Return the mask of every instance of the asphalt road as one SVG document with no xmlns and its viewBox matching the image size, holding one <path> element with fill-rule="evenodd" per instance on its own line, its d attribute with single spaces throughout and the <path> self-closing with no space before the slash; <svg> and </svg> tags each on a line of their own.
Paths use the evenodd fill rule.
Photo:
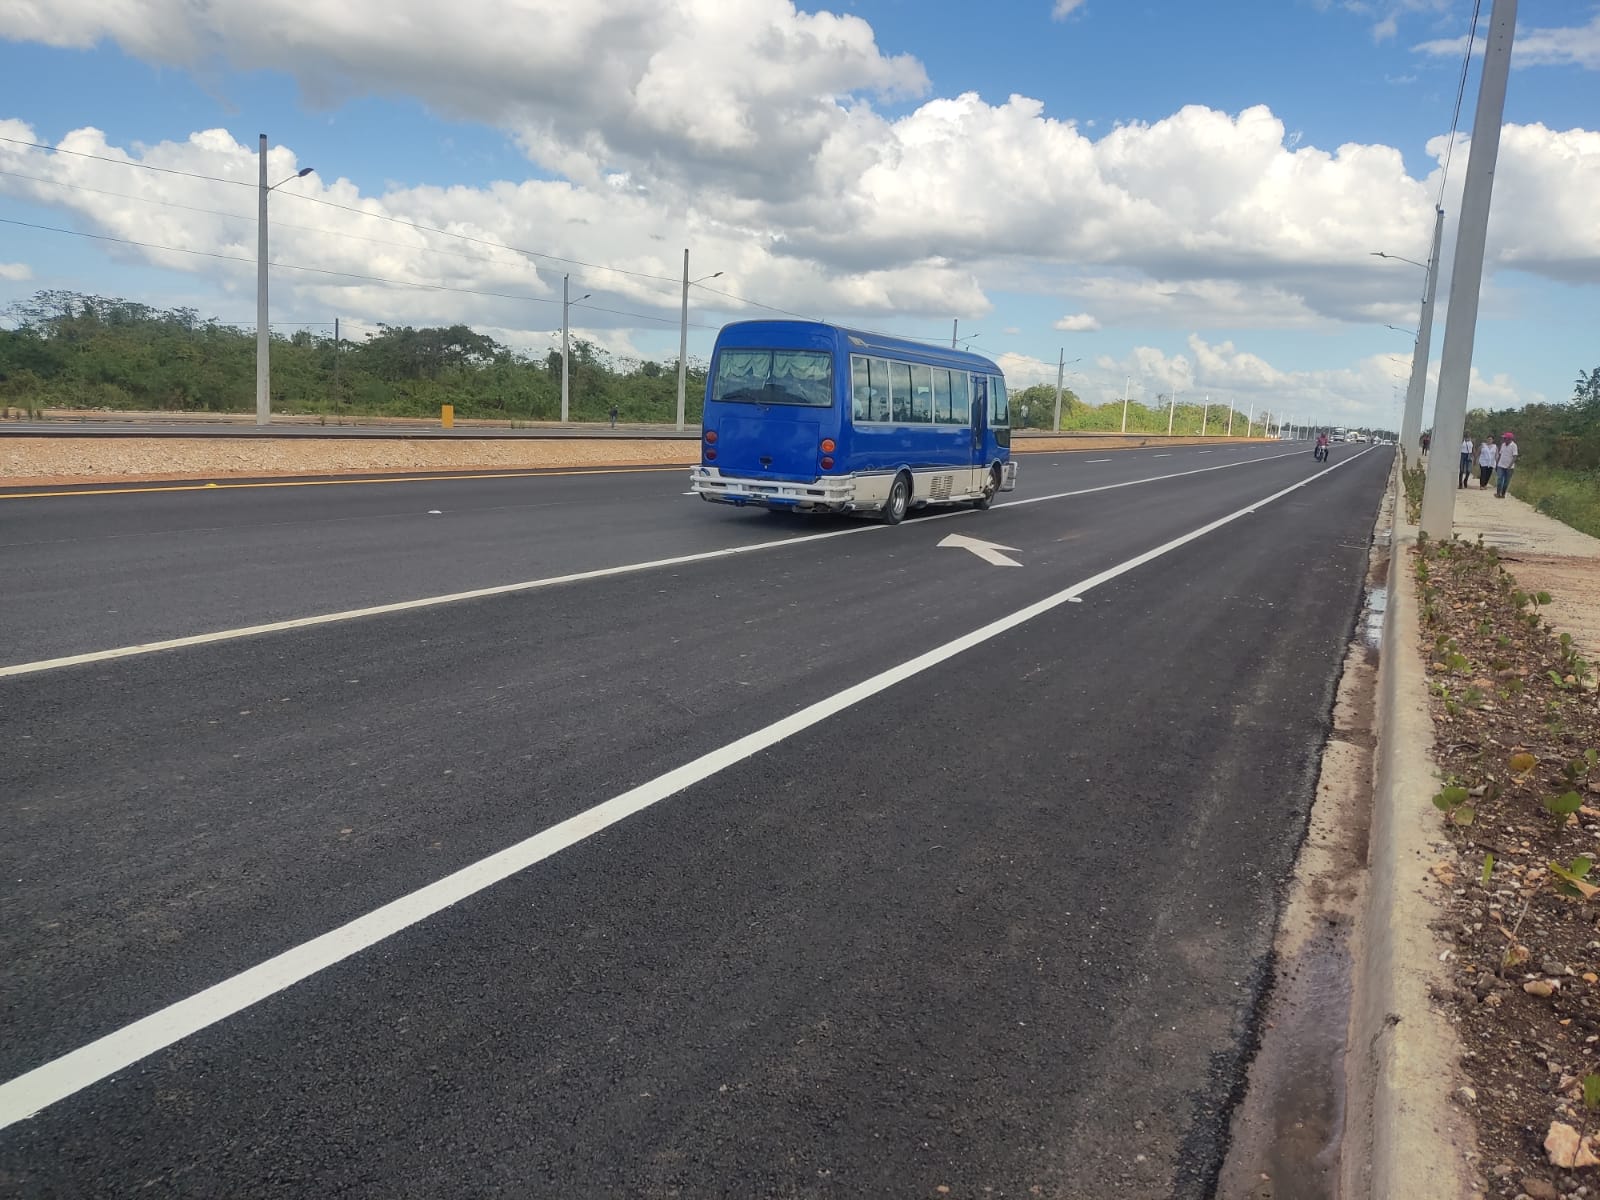
<svg viewBox="0 0 1600 1200">
<path fill-rule="evenodd" d="M 0 1130 L 0 1193 L 30 1196 L 849 1195 L 1206 1195 L 1267 977 L 1277 891 L 1299 844 L 1390 453 L 1350 448 L 1324 474 L 1303 450 L 1224 449 L 1029 458 L 1013 504 L 888 528 L 719 510 L 684 496 L 681 473 L 38 499 L 2 503 L 6 663 L 767 542 L 768 548 L 404 611 L 0 678 L 1 951 L 0 1115 L 27 1090 L 18 1077 L 446 876 L 710 755 L 637 811 L 347 956 L 110 1073 L 91 1070 L 40 1112 Z M 954 532 L 1013 547 L 1014 569 L 938 543 Z M 1241 516 L 1096 584 L 1094 578 L 1234 513 Z"/>
</svg>

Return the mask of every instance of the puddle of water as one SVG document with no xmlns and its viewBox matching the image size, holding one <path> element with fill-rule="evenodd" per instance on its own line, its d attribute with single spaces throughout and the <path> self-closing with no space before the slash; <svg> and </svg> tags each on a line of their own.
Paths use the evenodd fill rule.
<svg viewBox="0 0 1600 1200">
<path fill-rule="evenodd" d="M 1378 585 L 1369 589 L 1366 606 L 1362 618 L 1362 641 L 1369 650 L 1376 652 L 1381 648 L 1383 631 L 1385 624 L 1388 591 L 1386 586 Z"/>
<path fill-rule="evenodd" d="M 1351 968 L 1347 929 L 1338 927 L 1308 943 L 1280 973 L 1271 1002 L 1271 1042 L 1257 1062 L 1251 1090 L 1270 1099 L 1242 1122 L 1217 1192 L 1218 1200 L 1332 1200 L 1336 1197 L 1344 1116 L 1343 1064 L 1349 1008 Z"/>
</svg>

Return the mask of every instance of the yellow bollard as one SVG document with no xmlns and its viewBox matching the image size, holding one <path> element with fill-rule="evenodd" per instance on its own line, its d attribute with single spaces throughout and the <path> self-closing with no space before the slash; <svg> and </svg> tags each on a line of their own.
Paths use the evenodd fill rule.
<svg viewBox="0 0 1600 1200">
<path fill-rule="evenodd" d="M 453 429 L 454 415 L 453 405 L 447 404 L 441 406 L 441 427 L 445 429 Z"/>
</svg>

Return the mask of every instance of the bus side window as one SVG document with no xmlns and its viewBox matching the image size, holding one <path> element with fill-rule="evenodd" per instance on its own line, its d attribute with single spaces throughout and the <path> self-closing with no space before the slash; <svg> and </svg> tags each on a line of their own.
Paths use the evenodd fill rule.
<svg viewBox="0 0 1600 1200">
<path fill-rule="evenodd" d="M 852 416 L 854 421 L 861 422 L 870 420 L 871 401 L 871 383 L 870 360 L 863 356 L 851 356 L 852 380 Z"/>
<path fill-rule="evenodd" d="M 998 428 L 1009 427 L 1009 415 L 1008 398 L 1003 377 L 998 376 L 989 376 L 990 418 L 990 426 Z"/>
<path fill-rule="evenodd" d="M 981 425 L 979 419 L 985 412 L 988 401 L 988 377 L 983 375 L 971 375 L 972 394 L 971 423 L 975 429 Z"/>
<path fill-rule="evenodd" d="M 893 361 L 890 365 L 890 374 L 892 405 L 892 421 L 897 423 L 908 422 L 912 419 L 911 410 L 911 365 Z"/>
<path fill-rule="evenodd" d="M 966 372 L 952 371 L 950 375 L 951 381 L 951 421 L 965 426 L 970 423 L 970 405 L 969 376 Z"/>
<path fill-rule="evenodd" d="M 911 369 L 911 408 L 910 419 L 917 423 L 931 423 L 933 387 L 931 367 L 915 364 Z"/>
<path fill-rule="evenodd" d="M 936 423 L 947 424 L 952 422 L 950 371 L 944 369 L 934 369 L 932 375 L 933 397 L 933 418 Z"/>
</svg>

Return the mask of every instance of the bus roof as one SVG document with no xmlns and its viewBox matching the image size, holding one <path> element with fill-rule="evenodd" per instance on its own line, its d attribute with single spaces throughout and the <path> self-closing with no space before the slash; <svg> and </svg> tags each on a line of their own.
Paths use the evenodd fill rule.
<svg viewBox="0 0 1600 1200">
<path fill-rule="evenodd" d="M 998 365 L 982 355 L 918 340 L 847 328 L 822 322 L 799 320 L 752 320 L 727 324 L 718 334 L 717 343 L 756 348 L 816 348 L 821 344 L 836 344 L 842 338 L 845 351 L 910 358 L 931 364 L 987 374 L 1003 374 Z"/>
</svg>

